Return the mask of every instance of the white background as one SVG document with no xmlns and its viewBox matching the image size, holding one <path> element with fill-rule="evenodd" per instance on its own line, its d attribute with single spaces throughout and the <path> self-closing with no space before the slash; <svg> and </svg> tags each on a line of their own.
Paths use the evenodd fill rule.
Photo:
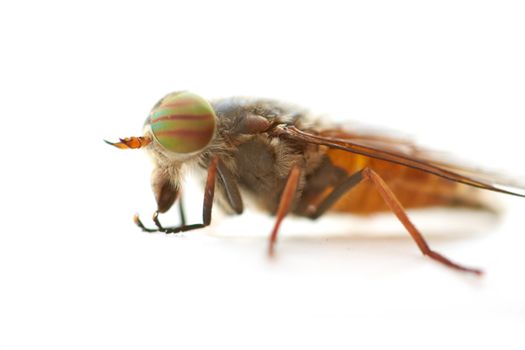
<svg viewBox="0 0 525 350">
<path fill-rule="evenodd" d="M 273 97 L 302 105 L 336 120 L 354 120 L 417 135 L 420 142 L 455 153 L 486 168 L 506 169 L 510 174 L 524 175 L 525 10 L 521 2 L 496 1 L 298 2 L 196 1 L 142 2 L 3 1 L 0 6 L 0 96 L 1 140 L 0 315 L 0 349 L 28 349 L 357 348 L 483 348 L 522 349 L 525 345 L 524 225 L 525 199 L 496 195 L 509 209 L 497 225 L 483 225 L 473 233 L 427 234 L 431 246 L 458 261 L 486 269 L 483 279 L 454 272 L 422 257 L 397 222 L 391 220 L 394 236 L 368 235 L 366 220 L 347 225 L 285 221 L 275 261 L 266 259 L 266 238 L 273 222 L 262 213 L 222 220 L 217 210 L 212 228 L 179 236 L 148 235 L 135 228 L 130 217 L 138 211 L 148 223 L 155 205 L 149 186 L 150 163 L 142 152 L 111 149 L 102 140 L 137 135 L 151 106 L 168 91 L 188 89 L 208 98 L 236 95 Z M 199 220 L 201 191 L 187 190 L 192 221 Z M 459 219 L 452 216 L 440 220 L 437 225 L 459 222 L 473 228 L 482 218 Z M 177 223 L 176 211 L 163 217 L 166 222 Z"/>
</svg>

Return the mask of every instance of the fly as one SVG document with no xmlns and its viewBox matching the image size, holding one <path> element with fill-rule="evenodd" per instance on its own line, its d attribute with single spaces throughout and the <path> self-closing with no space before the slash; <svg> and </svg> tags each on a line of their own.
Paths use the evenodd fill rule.
<svg viewBox="0 0 525 350">
<path fill-rule="evenodd" d="M 216 188 L 225 210 L 237 214 L 243 213 L 243 194 L 250 194 L 261 208 L 277 217 L 269 238 L 268 253 L 273 256 L 281 222 L 288 213 L 315 219 L 329 212 L 341 212 L 361 215 L 390 210 L 398 218 L 424 255 L 451 268 L 480 275 L 482 270 L 459 264 L 431 249 L 420 232 L 408 217 L 405 209 L 439 206 L 486 208 L 478 196 L 480 189 L 525 197 L 524 187 L 502 177 L 437 159 L 432 154 L 401 139 L 349 130 L 342 127 L 331 127 L 312 121 L 305 112 L 273 100 L 229 98 L 210 102 L 192 93 L 183 91 L 168 94 L 155 105 L 146 120 L 142 136 L 122 139 L 117 143 L 105 142 L 122 149 L 146 149 L 153 159 L 155 165 L 152 176 L 152 187 L 158 208 L 153 215 L 154 228 L 147 228 L 138 217 L 134 217 L 135 223 L 145 232 L 177 233 L 205 227 L 210 224 Z M 183 167 L 193 164 L 207 173 L 204 195 L 202 223 L 186 224 L 183 209 L 180 204 L 182 222 L 180 226 L 166 227 L 160 223 L 159 214 L 167 212 L 179 197 Z"/>
</svg>

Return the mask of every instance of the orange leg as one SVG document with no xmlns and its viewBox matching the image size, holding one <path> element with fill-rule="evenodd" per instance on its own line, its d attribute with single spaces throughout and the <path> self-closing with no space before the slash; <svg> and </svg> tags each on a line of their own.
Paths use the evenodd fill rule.
<svg viewBox="0 0 525 350">
<path fill-rule="evenodd" d="M 288 213 L 296 192 L 300 177 L 301 171 L 299 167 L 296 164 L 291 170 L 280 200 L 279 205 L 276 216 L 276 220 L 269 241 L 269 248 L 268 252 L 271 257 L 274 253 L 274 246 L 277 239 L 278 231 L 281 223 L 283 219 Z"/>
<path fill-rule="evenodd" d="M 384 181 L 376 172 L 369 168 L 365 168 L 349 177 L 337 187 L 315 208 L 309 212 L 304 213 L 311 218 L 315 219 L 321 216 L 345 194 L 364 180 L 369 181 L 376 189 L 388 206 L 404 226 L 416 243 L 421 252 L 425 255 L 449 267 L 459 270 L 476 274 L 482 274 L 481 270 L 462 266 L 452 261 L 440 254 L 432 250 L 426 242 L 422 235 L 410 220 L 407 215 L 405 210 L 395 195 Z"/>
<path fill-rule="evenodd" d="M 452 261 L 440 254 L 432 250 L 426 242 L 422 235 L 410 220 L 407 215 L 405 210 L 395 195 L 388 186 L 378 174 L 369 168 L 365 168 L 362 173 L 363 178 L 369 181 L 374 185 L 385 202 L 401 222 L 414 240 L 423 254 L 447 266 L 455 269 L 480 275 L 482 271 L 478 269 L 466 267 L 458 264 Z"/>
</svg>

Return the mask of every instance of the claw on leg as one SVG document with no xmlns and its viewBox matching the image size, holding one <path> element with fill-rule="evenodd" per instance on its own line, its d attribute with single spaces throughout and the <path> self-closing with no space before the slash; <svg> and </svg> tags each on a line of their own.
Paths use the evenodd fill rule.
<svg viewBox="0 0 525 350">
<path fill-rule="evenodd" d="M 153 229 L 154 228 L 147 228 L 142 222 L 137 214 L 134 215 L 134 221 L 137 226 L 142 229 L 142 231 L 150 233 L 161 232 L 168 234 L 174 233 L 178 233 L 206 227 L 207 225 L 203 224 L 181 225 L 180 226 L 166 227 L 162 226 L 158 218 L 158 212 L 155 212 L 153 216 L 153 221 L 157 227 Z"/>
<path fill-rule="evenodd" d="M 159 214 L 158 211 L 155 211 L 152 217 L 152 219 L 156 226 L 160 232 L 165 232 L 165 229 L 161 224 L 158 217 Z"/>
<path fill-rule="evenodd" d="M 142 231 L 150 233 L 157 232 L 158 232 L 158 229 L 150 229 L 146 227 L 145 226 L 140 219 L 138 215 L 139 214 L 135 214 L 133 218 L 134 222 L 138 227 L 142 229 Z"/>
<path fill-rule="evenodd" d="M 169 227 L 165 227 L 161 224 L 158 216 L 159 214 L 158 212 L 154 212 L 152 219 L 156 226 L 156 228 L 147 228 L 142 222 L 139 218 L 138 214 L 134 214 L 134 220 L 135 224 L 145 232 L 151 233 L 160 232 L 167 233 L 165 234 L 177 233 L 201 227 L 201 224 L 191 225 L 184 225 Z"/>
</svg>

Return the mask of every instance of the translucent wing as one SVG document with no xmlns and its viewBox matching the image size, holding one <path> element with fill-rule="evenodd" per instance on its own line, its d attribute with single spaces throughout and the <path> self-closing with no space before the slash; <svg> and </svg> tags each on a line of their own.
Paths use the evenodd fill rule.
<svg viewBox="0 0 525 350">
<path fill-rule="evenodd" d="M 483 171 L 474 167 L 466 167 L 449 160 L 444 160 L 441 154 L 419 148 L 410 142 L 402 139 L 372 133 L 368 134 L 350 130 L 336 129 L 324 130 L 320 132 L 307 131 L 301 130 L 293 126 L 283 126 L 278 132 L 282 137 L 286 137 L 294 140 L 321 145 L 354 153 L 402 165 L 429 173 L 457 182 L 472 186 L 497 192 L 518 196 L 525 197 L 525 184 L 521 184 L 517 181 L 498 174 Z"/>
</svg>

